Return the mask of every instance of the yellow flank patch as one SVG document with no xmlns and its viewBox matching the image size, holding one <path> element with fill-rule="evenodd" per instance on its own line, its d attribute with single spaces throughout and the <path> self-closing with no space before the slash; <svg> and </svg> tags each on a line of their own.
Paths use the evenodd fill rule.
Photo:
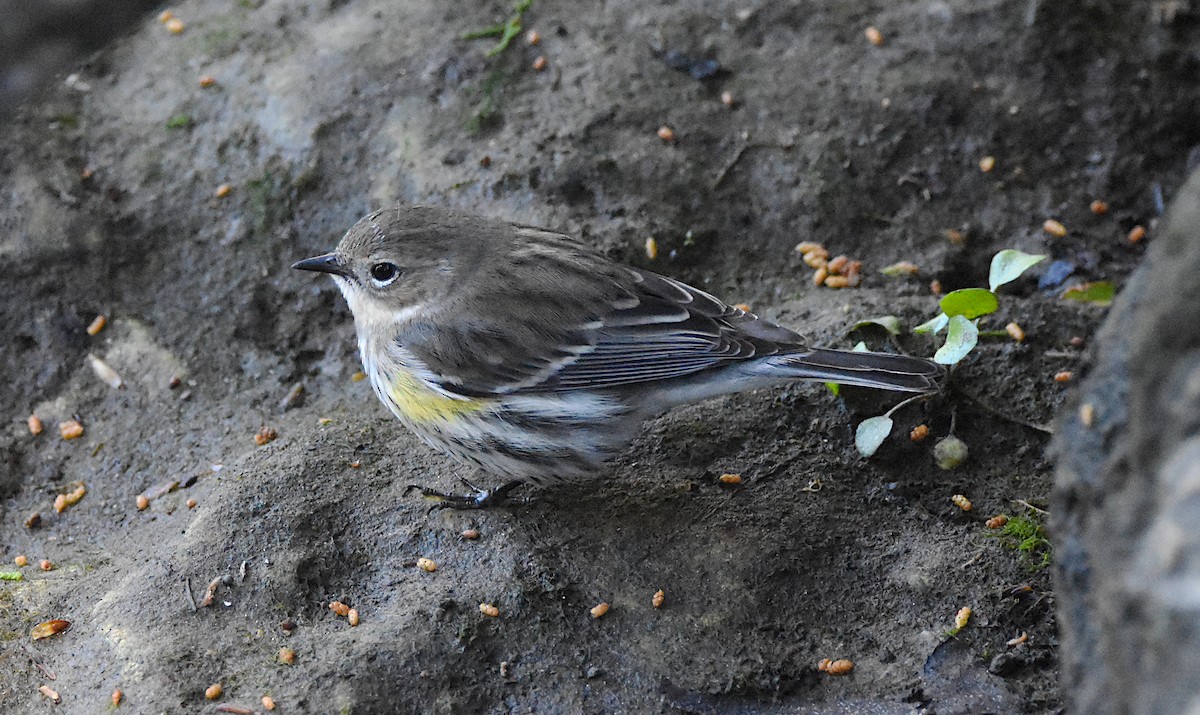
<svg viewBox="0 0 1200 715">
<path fill-rule="evenodd" d="M 479 399 L 457 399 L 445 396 L 430 388 L 405 370 L 395 372 L 390 385 L 389 394 L 396 408 L 408 419 L 416 423 L 451 420 L 462 415 L 479 411 L 487 407 L 487 402 Z"/>
</svg>

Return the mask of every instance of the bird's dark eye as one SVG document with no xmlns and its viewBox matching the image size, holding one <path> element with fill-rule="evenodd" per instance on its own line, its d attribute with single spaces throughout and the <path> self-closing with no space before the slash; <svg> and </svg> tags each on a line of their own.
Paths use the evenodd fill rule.
<svg viewBox="0 0 1200 715">
<path fill-rule="evenodd" d="M 394 280 L 399 274 L 399 269 L 395 264 L 388 262 L 374 263 L 370 268 L 370 274 L 373 280 L 380 284 L 387 284 Z"/>
</svg>

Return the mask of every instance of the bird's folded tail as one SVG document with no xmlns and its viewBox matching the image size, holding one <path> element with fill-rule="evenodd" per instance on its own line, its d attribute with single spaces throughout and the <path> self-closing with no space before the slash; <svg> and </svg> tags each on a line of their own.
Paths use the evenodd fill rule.
<svg viewBox="0 0 1200 715">
<path fill-rule="evenodd" d="M 777 355 L 768 360 L 776 375 L 795 379 L 814 380 L 879 389 L 909 392 L 936 392 L 946 372 L 944 366 L 927 359 L 887 353 L 859 352 L 817 348 L 804 353 Z"/>
</svg>

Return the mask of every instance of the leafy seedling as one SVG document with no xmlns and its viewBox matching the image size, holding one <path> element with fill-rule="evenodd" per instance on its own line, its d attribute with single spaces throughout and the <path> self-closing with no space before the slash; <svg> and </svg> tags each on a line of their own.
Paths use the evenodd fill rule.
<svg viewBox="0 0 1200 715">
<path fill-rule="evenodd" d="M 499 37 L 499 42 L 487 52 L 485 56 L 492 57 L 498 55 L 506 49 L 514 38 L 521 33 L 524 13 L 529 9 L 532 4 L 533 0 L 518 0 L 514 7 L 514 14 L 505 22 L 465 33 L 461 38 L 466 39 L 479 39 L 489 37 Z"/>
<path fill-rule="evenodd" d="M 941 313 L 913 329 L 914 333 L 934 335 L 946 331 L 945 340 L 933 355 L 933 360 L 941 365 L 952 366 L 958 364 L 977 346 L 980 335 L 978 324 L 979 319 L 998 310 L 999 300 L 995 290 L 1017 279 L 1027 270 L 1045 259 L 1045 255 L 1035 255 L 1009 249 L 997 253 L 992 260 L 989 272 L 989 289 L 969 288 L 952 291 L 941 298 L 939 305 Z M 893 426 L 891 414 L 901 407 L 923 397 L 919 396 L 900 403 L 883 415 L 866 419 L 856 429 L 855 445 L 863 457 L 871 457 L 890 433 Z M 894 335 L 899 333 L 900 325 L 893 315 L 861 321 L 854 328 L 870 325 L 880 325 Z"/>
</svg>

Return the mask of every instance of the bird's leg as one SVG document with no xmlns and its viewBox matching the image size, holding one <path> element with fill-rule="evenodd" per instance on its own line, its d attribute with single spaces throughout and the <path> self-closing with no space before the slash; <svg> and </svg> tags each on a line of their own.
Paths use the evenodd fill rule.
<svg viewBox="0 0 1200 715">
<path fill-rule="evenodd" d="M 418 485 L 410 485 L 406 488 L 405 493 L 414 489 L 419 490 L 423 496 L 440 500 L 432 505 L 431 509 L 479 509 L 490 508 L 502 505 L 509 501 L 509 493 L 525 482 L 521 480 L 512 480 L 492 490 L 481 489 L 463 478 L 462 482 L 471 491 L 467 494 L 458 494 L 442 492 Z"/>
</svg>

